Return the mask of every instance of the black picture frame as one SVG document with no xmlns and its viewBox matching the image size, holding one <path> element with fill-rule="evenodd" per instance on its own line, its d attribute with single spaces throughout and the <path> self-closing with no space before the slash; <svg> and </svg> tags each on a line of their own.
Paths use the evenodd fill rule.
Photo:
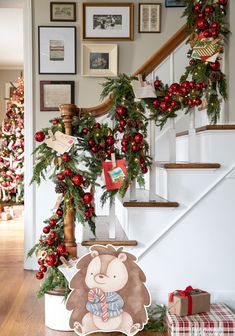
<svg viewBox="0 0 235 336">
<path fill-rule="evenodd" d="M 76 26 L 38 26 L 38 74 L 63 75 L 72 75 L 77 73 L 77 68 L 76 33 Z"/>
<path fill-rule="evenodd" d="M 171 8 L 180 7 L 185 7 L 186 5 L 186 1 L 184 4 L 184 0 L 165 0 L 165 7 L 169 7 L 167 8 L 173 7 Z"/>
<path fill-rule="evenodd" d="M 156 3 L 152 2 L 154 3 L 139 3 L 138 10 L 138 32 L 141 33 L 161 33 L 161 23 L 162 7 L 161 3 Z M 158 9 L 159 17 L 158 25 L 157 30 L 153 30 L 149 29 L 150 30 L 144 30 L 140 27 L 142 27 L 141 19 L 141 15 L 143 5 L 144 7 L 148 6 L 150 11 L 152 7 L 156 7 Z M 151 19 L 149 22 L 150 25 L 151 21 Z"/>
<path fill-rule="evenodd" d="M 62 104 L 74 104 L 75 98 L 75 82 L 73 81 L 65 81 L 44 80 L 40 81 L 40 111 L 51 111 L 51 112 L 55 111 L 59 111 L 59 105 Z M 69 91 L 64 95 L 68 97 L 67 101 L 64 97 L 63 92 L 58 91 L 59 87 L 58 86 L 60 85 L 67 86 L 67 88 L 65 88 Z M 49 104 L 50 100 L 50 96 L 53 102 L 53 100 L 55 101 L 51 104 Z M 50 90 L 48 90 L 48 86 L 51 86 Z M 53 85 L 55 90 L 53 95 Z M 46 90 L 46 85 L 47 87 L 47 93 Z M 56 90 L 56 95 L 55 93 Z"/>
<path fill-rule="evenodd" d="M 76 2 L 50 2 L 50 21 L 53 22 L 76 22 Z M 68 7 L 72 10 L 72 14 L 70 18 L 67 11 L 67 16 L 65 11 L 66 9 L 65 7 L 64 10 L 64 18 L 63 15 L 63 6 Z M 56 6 L 59 7 L 61 7 L 61 14 L 57 14 L 57 18 L 55 12 Z M 68 8 L 67 9 L 68 11 Z"/>
</svg>

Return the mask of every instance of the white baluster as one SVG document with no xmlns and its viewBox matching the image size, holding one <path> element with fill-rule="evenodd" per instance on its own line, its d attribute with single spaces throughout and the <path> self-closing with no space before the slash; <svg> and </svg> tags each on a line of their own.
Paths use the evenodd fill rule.
<svg viewBox="0 0 235 336">
<path fill-rule="evenodd" d="M 189 127 L 188 146 L 188 154 L 189 162 L 191 163 L 195 163 L 196 161 L 196 138 L 195 119 L 195 108 L 191 108 L 189 114 L 190 119 L 189 123 Z"/>
<path fill-rule="evenodd" d="M 136 193 L 136 179 L 134 179 L 131 184 L 130 187 L 130 201 L 135 201 L 137 200 Z"/>
<path fill-rule="evenodd" d="M 115 205 L 115 199 L 114 202 L 110 205 L 109 214 L 109 238 L 111 239 L 115 239 L 116 237 L 116 222 Z"/>
<path fill-rule="evenodd" d="M 175 123 L 175 119 L 173 118 L 174 119 L 170 119 L 169 140 L 169 158 L 170 162 L 176 163 L 176 134 Z"/>
</svg>

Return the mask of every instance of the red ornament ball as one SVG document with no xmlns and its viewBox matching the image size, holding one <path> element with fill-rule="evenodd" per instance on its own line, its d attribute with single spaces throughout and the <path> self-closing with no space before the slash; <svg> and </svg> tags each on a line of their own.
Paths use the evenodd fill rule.
<svg viewBox="0 0 235 336">
<path fill-rule="evenodd" d="M 141 170 L 143 174 L 145 174 L 149 171 L 148 170 L 147 166 L 142 166 Z"/>
<path fill-rule="evenodd" d="M 89 210 L 86 210 L 84 213 L 85 217 L 88 218 L 92 216 L 92 212 L 91 214 Z"/>
<path fill-rule="evenodd" d="M 220 26 L 220 23 L 216 21 L 214 21 L 211 25 L 211 27 L 218 30 Z"/>
<path fill-rule="evenodd" d="M 158 99 L 154 99 L 153 102 L 153 106 L 156 108 L 160 107 L 159 106 L 159 100 Z"/>
<path fill-rule="evenodd" d="M 95 213 L 95 208 L 91 206 L 90 208 L 89 206 L 89 211 L 91 214 Z"/>
<path fill-rule="evenodd" d="M 214 71 L 221 69 L 220 68 L 220 62 L 218 61 L 214 61 L 216 62 L 211 62 L 210 64 L 210 68 Z"/>
<path fill-rule="evenodd" d="M 125 131 L 125 128 L 120 126 L 119 125 L 118 130 L 121 134 L 122 133 Z"/>
<path fill-rule="evenodd" d="M 82 131 L 83 134 L 86 135 L 88 134 L 89 130 L 88 128 L 83 128 Z"/>
<path fill-rule="evenodd" d="M 194 7 L 194 9 L 196 12 L 200 12 L 202 10 L 202 6 L 200 4 L 196 4 Z"/>
<path fill-rule="evenodd" d="M 194 66 L 196 62 L 195 59 L 191 59 L 189 63 L 192 67 L 193 64 Z"/>
<path fill-rule="evenodd" d="M 132 145 L 131 149 L 132 149 L 133 152 L 136 152 L 140 150 L 140 147 L 137 145 Z"/>
<path fill-rule="evenodd" d="M 60 207 L 59 209 L 57 209 L 56 213 L 60 218 L 63 214 L 63 211 Z"/>
<path fill-rule="evenodd" d="M 164 100 L 164 101 L 168 103 L 172 101 L 170 100 L 172 100 L 170 95 L 165 95 Z"/>
<path fill-rule="evenodd" d="M 47 226 L 43 228 L 43 233 L 48 234 L 50 231 L 50 226 Z"/>
<path fill-rule="evenodd" d="M 88 144 L 90 145 L 88 146 L 92 146 L 91 147 L 95 145 L 95 143 L 94 139 L 89 139 Z"/>
<path fill-rule="evenodd" d="M 127 146 L 122 146 L 121 150 L 122 150 L 123 153 L 126 153 L 127 151 Z"/>
<path fill-rule="evenodd" d="M 127 122 L 123 119 L 121 119 L 120 121 L 119 119 L 119 124 L 121 127 L 125 127 L 126 123 Z"/>
<path fill-rule="evenodd" d="M 57 179 L 61 181 L 65 179 L 65 175 L 63 173 L 59 173 L 58 175 L 57 173 Z"/>
<path fill-rule="evenodd" d="M 208 30 L 205 30 L 202 34 L 204 38 L 208 38 L 211 37 L 211 31 L 207 29 Z"/>
<path fill-rule="evenodd" d="M 52 124 L 55 125 L 56 125 L 60 122 L 59 121 L 58 119 L 54 119 L 53 121 L 52 119 Z"/>
<path fill-rule="evenodd" d="M 72 178 L 72 181 L 74 185 L 79 186 L 82 184 L 83 184 L 83 179 L 82 175 L 78 174 L 76 176 L 75 174 Z"/>
<path fill-rule="evenodd" d="M 203 18 L 199 19 L 196 23 L 197 27 L 201 30 L 204 30 L 208 28 L 208 23 L 206 19 Z"/>
<path fill-rule="evenodd" d="M 216 2 L 220 5 L 226 6 L 228 2 L 228 0 L 219 0 Z"/>
<path fill-rule="evenodd" d="M 47 271 L 47 267 L 44 265 L 42 265 L 39 269 L 39 271 L 45 273 Z"/>
<path fill-rule="evenodd" d="M 214 38 L 218 37 L 219 33 L 218 29 L 212 29 L 211 32 L 211 36 Z"/>
<path fill-rule="evenodd" d="M 66 246 L 63 244 L 59 244 L 56 249 L 56 251 L 59 255 L 63 255 L 62 256 L 66 254 L 67 252 Z"/>
<path fill-rule="evenodd" d="M 44 259 L 39 258 L 38 260 L 38 264 L 41 266 L 42 265 L 44 265 Z"/>
<path fill-rule="evenodd" d="M 166 111 L 168 108 L 168 106 L 166 102 L 164 101 L 160 103 L 160 106 L 163 111 Z"/>
<path fill-rule="evenodd" d="M 64 162 L 68 162 L 70 159 L 70 157 L 68 153 L 66 152 L 62 155 L 62 159 Z"/>
<path fill-rule="evenodd" d="M 45 138 L 45 133 L 40 131 L 41 132 L 36 132 L 34 137 L 37 142 L 43 142 Z"/>
<path fill-rule="evenodd" d="M 58 257 L 54 254 L 51 254 L 47 256 L 45 260 L 47 265 L 50 266 L 54 266 L 56 265 L 58 261 Z"/>
<path fill-rule="evenodd" d="M 106 137 L 106 144 L 110 146 L 112 146 L 115 142 L 115 140 L 113 136 L 111 135 L 110 135 Z"/>
<path fill-rule="evenodd" d="M 40 271 L 36 273 L 36 277 L 38 280 L 42 280 L 44 277 L 44 273 L 41 271 Z"/>
<path fill-rule="evenodd" d="M 130 140 L 130 136 L 126 134 L 123 136 L 123 138 L 124 140 L 129 141 Z"/>
<path fill-rule="evenodd" d="M 70 168 L 66 168 L 63 173 L 64 173 L 65 176 L 71 176 L 72 174 L 72 170 Z"/>
<path fill-rule="evenodd" d="M 189 107 L 193 107 L 195 104 L 194 100 L 193 99 L 189 99 L 187 103 Z"/>
<path fill-rule="evenodd" d="M 178 107 L 178 105 L 177 101 L 172 101 L 171 103 L 171 107 L 174 108 Z"/>
<path fill-rule="evenodd" d="M 106 154 L 109 155 L 111 155 L 113 153 L 113 149 L 111 148 L 110 148 L 106 150 Z"/>
<path fill-rule="evenodd" d="M 99 124 L 98 122 L 94 124 L 94 128 L 100 129 L 101 127 L 100 122 Z"/>
<path fill-rule="evenodd" d="M 209 14 L 213 13 L 214 9 L 213 6 L 209 5 L 206 5 L 204 9 L 204 12 L 209 15 Z"/>
<path fill-rule="evenodd" d="M 142 142 L 144 138 L 142 134 L 141 133 L 137 133 L 134 135 L 134 139 L 135 143 L 142 143 Z"/>
<path fill-rule="evenodd" d="M 85 204 L 90 204 L 91 203 L 93 199 L 93 195 L 90 193 L 88 192 L 84 194 L 83 197 L 82 197 Z"/>
<path fill-rule="evenodd" d="M 49 225 L 53 227 L 54 226 L 56 225 L 57 221 L 54 219 L 52 219 L 49 221 Z"/>
<path fill-rule="evenodd" d="M 93 153 L 97 153 L 98 151 L 98 150 L 97 146 L 93 146 L 92 148 L 91 146 L 91 150 Z"/>
<path fill-rule="evenodd" d="M 200 98 L 196 98 L 195 100 L 195 104 L 196 106 L 200 106 L 202 104 L 202 100 Z"/>
<path fill-rule="evenodd" d="M 199 13 L 198 16 L 198 18 L 205 18 L 205 14 L 203 13 Z"/>
<path fill-rule="evenodd" d="M 57 237 L 57 233 L 54 231 L 53 230 L 50 234 L 50 238 L 52 239 L 56 239 Z"/>
<path fill-rule="evenodd" d="M 123 106 L 120 106 L 116 107 L 116 113 L 121 117 L 122 117 L 127 113 L 127 109 Z"/>
<path fill-rule="evenodd" d="M 162 85 L 162 81 L 157 79 L 157 80 L 154 81 L 154 85 L 156 89 L 157 88 L 161 86 Z"/>
<path fill-rule="evenodd" d="M 49 237 L 46 241 L 47 245 L 48 245 L 50 246 L 54 244 L 54 239 L 50 238 Z"/>
</svg>

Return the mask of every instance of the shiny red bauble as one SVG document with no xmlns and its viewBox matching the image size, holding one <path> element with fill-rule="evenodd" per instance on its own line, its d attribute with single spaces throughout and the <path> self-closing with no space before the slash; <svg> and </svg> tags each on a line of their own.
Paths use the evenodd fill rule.
<svg viewBox="0 0 235 336">
<path fill-rule="evenodd" d="M 66 246 L 63 244 L 59 244 L 56 249 L 56 251 L 59 255 L 63 255 L 62 256 L 66 254 L 67 252 Z"/>
<path fill-rule="evenodd" d="M 46 244 L 50 246 L 54 244 L 54 239 L 50 238 L 49 237 L 46 241 Z"/>
<path fill-rule="evenodd" d="M 134 135 L 134 139 L 135 143 L 142 143 L 142 142 L 144 138 L 142 134 L 141 133 L 137 133 Z"/>
<path fill-rule="evenodd" d="M 93 214 L 95 212 L 95 208 L 91 206 L 89 209 L 88 209 L 91 214 Z"/>
<path fill-rule="evenodd" d="M 119 124 L 122 128 L 123 127 L 126 125 L 126 121 L 124 119 L 120 119 L 122 120 L 119 120 Z"/>
<path fill-rule="evenodd" d="M 70 159 L 70 157 L 68 153 L 64 153 L 62 156 L 62 160 L 65 162 L 68 162 Z"/>
<path fill-rule="evenodd" d="M 47 256 L 45 260 L 47 265 L 50 266 L 54 266 L 56 265 L 58 261 L 58 257 L 54 254 L 51 254 Z"/>
<path fill-rule="evenodd" d="M 115 151 L 111 148 L 110 148 L 106 150 L 106 154 L 109 155 L 110 155 Z"/>
<path fill-rule="evenodd" d="M 202 18 L 200 18 L 196 23 L 197 27 L 201 30 L 204 30 L 208 28 L 208 23 L 206 19 Z"/>
<path fill-rule="evenodd" d="M 57 237 L 57 233 L 54 231 L 51 232 L 49 237 L 52 239 L 56 239 Z"/>
<path fill-rule="evenodd" d="M 112 146 L 115 142 L 115 140 L 113 136 L 112 135 L 108 135 L 110 136 L 107 136 L 105 141 L 107 145 Z"/>
<path fill-rule="evenodd" d="M 211 27 L 218 30 L 220 26 L 220 23 L 216 21 L 214 21 L 211 25 Z"/>
<path fill-rule="evenodd" d="M 178 107 L 178 103 L 176 101 L 172 101 L 171 103 L 171 107 L 174 108 Z"/>
<path fill-rule="evenodd" d="M 211 37 L 211 31 L 207 29 L 208 30 L 205 30 L 202 34 L 204 38 L 208 38 Z"/>
<path fill-rule="evenodd" d="M 91 151 L 94 153 L 97 153 L 98 152 L 98 148 L 96 146 L 92 146 L 94 147 L 91 147 Z"/>
<path fill-rule="evenodd" d="M 163 111 L 166 111 L 168 107 L 168 104 L 164 101 L 160 103 L 160 106 Z"/>
<path fill-rule="evenodd" d="M 88 134 L 89 130 L 88 128 L 83 128 L 82 131 L 83 134 L 86 135 Z"/>
<path fill-rule="evenodd" d="M 51 228 L 49 227 L 51 226 L 47 226 L 43 228 L 43 233 L 48 234 L 49 233 Z"/>
<path fill-rule="evenodd" d="M 83 179 L 82 175 L 78 174 L 76 175 L 75 175 L 72 177 L 72 181 L 74 185 L 79 186 L 83 183 Z"/>
<path fill-rule="evenodd" d="M 123 106 L 120 106 L 116 107 L 116 113 L 121 117 L 122 117 L 127 113 L 127 109 Z"/>
<path fill-rule="evenodd" d="M 66 168 L 63 172 L 65 176 L 71 176 L 72 174 L 72 170 L 70 168 Z"/>
<path fill-rule="evenodd" d="M 199 13 L 198 16 L 198 18 L 202 19 L 200 18 L 205 18 L 205 14 L 203 13 Z"/>
<path fill-rule="evenodd" d="M 54 119 L 53 121 L 52 119 L 52 124 L 55 125 L 56 125 L 60 122 L 59 121 L 58 119 Z"/>
<path fill-rule="evenodd" d="M 90 145 L 88 146 L 92 146 L 91 147 L 95 145 L 95 143 L 94 139 L 89 139 L 88 144 Z"/>
<path fill-rule="evenodd" d="M 123 146 L 127 146 L 128 143 L 125 139 L 124 141 L 124 137 L 121 142 L 122 147 Z"/>
<path fill-rule="evenodd" d="M 123 136 L 123 138 L 124 140 L 129 141 L 130 140 L 130 136 L 126 134 Z"/>
<path fill-rule="evenodd" d="M 162 81 L 157 79 L 157 80 L 154 81 L 154 85 L 156 89 L 157 88 L 161 86 L 162 85 Z"/>
<path fill-rule="evenodd" d="M 196 98 L 195 100 L 195 104 L 196 106 L 200 106 L 202 104 L 202 100 L 200 98 Z"/>
<path fill-rule="evenodd" d="M 213 13 L 214 9 L 214 7 L 210 5 L 206 5 L 204 9 L 204 12 L 208 15 L 212 13 Z"/>
<path fill-rule="evenodd" d="M 91 214 L 89 210 L 86 210 L 84 213 L 85 217 L 88 218 L 92 216 L 92 212 Z"/>
<path fill-rule="evenodd" d="M 44 260 L 40 258 L 38 259 L 38 263 L 40 266 L 44 264 Z"/>
<path fill-rule="evenodd" d="M 153 102 L 153 106 L 156 108 L 158 108 L 160 103 L 159 104 L 159 100 L 158 99 L 154 99 Z"/>
<path fill-rule="evenodd" d="M 40 271 L 36 273 L 36 277 L 38 280 L 42 280 L 44 277 L 44 273 L 41 271 Z"/>
<path fill-rule="evenodd" d="M 119 125 L 118 130 L 121 134 L 122 133 L 125 131 L 125 128 L 120 126 Z"/>
<path fill-rule="evenodd" d="M 57 209 L 56 213 L 60 218 L 63 214 L 63 210 L 59 208 L 60 209 Z"/>
<path fill-rule="evenodd" d="M 185 81 L 181 83 L 181 87 L 188 88 L 189 88 L 190 84 L 190 82 L 189 81 Z"/>
<path fill-rule="evenodd" d="M 170 95 L 165 95 L 164 100 L 164 101 L 168 103 L 171 102 L 172 99 Z"/>
<path fill-rule="evenodd" d="M 226 6 L 228 2 L 228 0 L 219 0 L 216 2 L 220 5 Z"/>
<path fill-rule="evenodd" d="M 195 65 L 196 61 L 193 59 L 192 58 L 189 62 L 189 64 L 192 65 L 190 66 Z"/>
<path fill-rule="evenodd" d="M 220 62 L 218 61 L 214 61 L 216 62 L 211 62 L 210 64 L 210 68 L 215 71 L 220 69 Z"/>
<path fill-rule="evenodd" d="M 57 179 L 61 181 L 65 179 L 65 177 L 64 173 L 60 173 L 58 174 L 57 175 Z"/>
<path fill-rule="evenodd" d="M 219 33 L 218 29 L 212 29 L 211 32 L 211 36 L 214 38 L 218 37 Z"/>
<path fill-rule="evenodd" d="M 90 193 L 88 192 L 84 194 L 82 198 L 83 198 L 84 203 L 89 204 L 91 203 L 93 199 L 93 195 Z"/>
<path fill-rule="evenodd" d="M 194 100 L 193 99 L 189 99 L 187 103 L 189 107 L 193 107 L 195 104 Z"/>
<path fill-rule="evenodd" d="M 149 171 L 148 170 L 147 166 L 142 166 L 141 170 L 143 174 L 145 174 Z"/>
<path fill-rule="evenodd" d="M 53 227 L 54 226 L 56 225 L 57 221 L 54 219 L 52 219 L 49 221 L 49 225 Z"/>
<path fill-rule="evenodd" d="M 127 151 L 127 146 L 122 146 L 121 150 L 122 150 L 123 153 L 126 153 Z"/>
<path fill-rule="evenodd" d="M 94 128 L 100 129 L 101 127 L 100 122 L 99 124 L 98 122 L 94 124 Z"/>
<path fill-rule="evenodd" d="M 39 269 L 39 271 L 45 273 L 47 271 L 47 267 L 44 265 L 42 265 Z"/>
<path fill-rule="evenodd" d="M 131 149 L 132 149 L 133 152 L 136 152 L 140 150 L 140 147 L 137 145 L 132 145 Z"/>
<path fill-rule="evenodd" d="M 41 142 L 44 141 L 45 137 L 45 133 L 43 132 L 36 132 L 34 137 L 37 142 Z"/>
<path fill-rule="evenodd" d="M 197 4 L 194 6 L 194 10 L 197 12 L 200 12 L 202 8 L 203 7 L 199 4 Z"/>
</svg>

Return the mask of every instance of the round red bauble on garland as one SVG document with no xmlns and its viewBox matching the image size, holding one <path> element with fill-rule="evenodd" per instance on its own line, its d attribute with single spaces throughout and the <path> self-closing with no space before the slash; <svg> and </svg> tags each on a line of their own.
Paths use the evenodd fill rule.
<svg viewBox="0 0 235 336">
<path fill-rule="evenodd" d="M 168 104 L 164 101 L 160 103 L 160 105 L 161 109 L 165 112 L 167 110 L 168 106 Z"/>
<path fill-rule="evenodd" d="M 39 269 L 39 271 L 45 273 L 47 271 L 47 267 L 44 265 L 42 265 Z"/>
<path fill-rule="evenodd" d="M 88 207 L 90 208 L 88 209 L 91 214 L 93 214 L 95 212 L 95 208 L 91 206 L 92 207 Z"/>
<path fill-rule="evenodd" d="M 40 131 L 41 132 L 36 132 L 34 137 L 37 142 L 41 142 L 44 141 L 45 137 L 45 133 Z"/>
<path fill-rule="evenodd" d="M 63 210 L 59 208 L 60 209 L 57 209 L 56 213 L 60 218 L 63 214 Z"/>
<path fill-rule="evenodd" d="M 43 228 L 43 233 L 48 234 L 50 231 L 50 226 L 47 226 Z"/>
<path fill-rule="evenodd" d="M 123 153 L 126 153 L 127 151 L 127 146 L 122 146 L 121 150 L 122 150 Z"/>
<path fill-rule="evenodd" d="M 168 103 L 171 102 L 172 99 L 170 95 L 165 95 L 164 100 L 164 101 Z"/>
<path fill-rule="evenodd" d="M 205 18 L 205 14 L 203 13 L 199 13 L 198 16 L 198 18 Z"/>
<path fill-rule="evenodd" d="M 51 226 L 55 226 L 57 222 L 55 219 L 51 219 L 49 222 L 50 227 Z"/>
<path fill-rule="evenodd" d="M 74 185 L 79 186 L 83 183 L 83 179 L 82 175 L 78 174 L 76 176 L 75 174 L 72 178 L 72 183 L 73 181 Z"/>
<path fill-rule="evenodd" d="M 63 173 L 59 173 L 58 175 L 57 173 L 57 179 L 61 181 L 65 179 L 65 175 Z"/>
<path fill-rule="evenodd" d="M 121 142 L 122 147 L 123 146 L 127 146 L 128 143 L 125 139 L 124 141 L 124 137 Z"/>
<path fill-rule="evenodd" d="M 210 64 L 210 68 L 214 71 L 221 69 L 220 68 L 220 62 L 218 61 L 214 61 L 216 62 L 211 62 Z"/>
<path fill-rule="evenodd" d="M 218 21 L 214 21 L 211 25 L 211 27 L 218 30 L 220 26 L 220 23 Z"/>
<path fill-rule="evenodd" d="M 202 34 L 204 38 L 208 38 L 211 37 L 211 31 L 207 29 L 208 30 L 205 30 Z"/>
<path fill-rule="evenodd" d="M 86 210 L 84 213 L 85 217 L 88 218 L 92 216 L 92 212 L 91 214 L 89 210 Z"/>
<path fill-rule="evenodd" d="M 154 81 L 154 87 L 157 88 L 161 86 L 162 85 L 162 81 L 157 79 L 157 80 Z"/>
<path fill-rule="evenodd" d="M 140 147 L 137 145 L 132 145 L 131 149 L 132 149 L 133 152 L 136 152 L 140 150 Z"/>
<path fill-rule="evenodd" d="M 196 106 L 200 106 L 202 104 L 202 100 L 200 98 L 196 98 L 195 100 L 195 104 Z"/>
<path fill-rule="evenodd" d="M 50 246 L 54 244 L 54 239 L 50 238 L 49 237 L 46 241 L 46 244 Z"/>
<path fill-rule="evenodd" d="M 101 127 L 100 122 L 99 124 L 98 122 L 94 124 L 94 128 L 100 129 Z"/>
<path fill-rule="evenodd" d="M 108 135 L 110 136 L 107 136 L 105 141 L 107 145 L 112 146 L 115 142 L 115 140 L 113 136 L 112 135 Z"/>
<path fill-rule="evenodd" d="M 142 166 L 141 170 L 143 174 L 145 174 L 149 171 L 148 170 L 147 166 Z"/>
<path fill-rule="evenodd" d="M 214 38 L 218 37 L 219 33 L 218 29 L 212 29 L 211 32 L 211 36 Z"/>
<path fill-rule="evenodd" d="M 59 244 L 56 249 L 56 251 L 59 255 L 63 255 L 62 256 L 66 254 L 67 252 L 66 246 L 63 244 Z"/>
<path fill-rule="evenodd" d="M 197 27 L 201 30 L 204 30 L 208 28 L 208 23 L 206 19 L 202 18 L 200 18 L 196 23 Z"/>
<path fill-rule="evenodd" d="M 123 106 L 120 106 L 116 107 L 116 113 L 121 117 L 122 117 L 127 113 L 127 109 Z"/>
<path fill-rule="evenodd" d="M 208 15 L 212 13 L 213 13 L 214 9 L 213 6 L 210 5 L 206 5 L 204 9 L 204 12 Z"/>
<path fill-rule="evenodd" d="M 86 135 L 89 133 L 89 129 L 87 128 L 83 128 L 82 131 L 83 134 Z"/>
<path fill-rule="evenodd" d="M 120 126 L 119 125 L 118 130 L 121 134 L 122 133 L 125 131 L 125 128 Z"/>
<path fill-rule="evenodd" d="M 66 168 L 63 172 L 65 176 L 71 176 L 72 174 L 72 170 L 70 168 Z"/>
<path fill-rule="evenodd" d="M 135 143 L 141 143 L 142 142 L 144 138 L 142 134 L 141 133 L 137 133 L 134 135 L 134 139 Z"/>
<path fill-rule="evenodd" d="M 90 193 L 88 192 L 84 194 L 82 198 L 83 198 L 84 203 L 89 204 L 91 203 L 93 199 L 93 195 Z"/>
<path fill-rule="evenodd" d="M 56 125 L 60 122 L 59 121 L 58 119 L 54 119 L 53 121 L 52 119 L 52 124 L 55 125 Z"/>
<path fill-rule="evenodd" d="M 98 151 L 98 150 L 97 146 L 93 146 L 92 148 L 91 146 L 91 150 L 93 153 L 97 153 Z"/>
<path fill-rule="evenodd" d="M 157 108 L 159 107 L 159 103 L 158 99 L 154 99 L 153 101 L 153 105 L 156 109 Z"/>
<path fill-rule="evenodd" d="M 171 103 L 171 107 L 174 108 L 178 107 L 178 103 L 177 102 L 173 100 Z"/>
<path fill-rule="evenodd" d="M 194 10 L 197 12 L 200 12 L 202 8 L 203 7 L 199 4 L 197 4 L 194 6 Z"/>
<path fill-rule="evenodd" d="M 226 6 L 228 2 L 228 0 L 219 0 L 216 2 L 220 5 Z"/>
<path fill-rule="evenodd" d="M 123 127 L 126 125 L 126 121 L 124 119 L 120 119 L 122 120 L 119 120 L 119 124 L 122 128 Z"/>
<path fill-rule="evenodd" d="M 47 265 L 50 266 L 54 266 L 56 265 L 58 261 L 58 257 L 54 254 L 51 254 L 47 256 L 45 260 Z"/>
<path fill-rule="evenodd" d="M 41 267 L 41 265 L 44 265 L 44 260 L 40 258 L 38 259 L 38 263 Z"/>
<path fill-rule="evenodd" d="M 90 145 L 88 146 L 92 146 L 91 147 L 95 145 L 95 141 L 93 139 L 89 139 L 88 144 Z"/>
<path fill-rule="evenodd" d="M 109 155 L 110 155 L 115 151 L 111 148 L 110 148 L 106 150 L 106 154 Z"/>
<path fill-rule="evenodd" d="M 42 280 L 44 277 L 44 273 L 41 271 L 40 271 L 36 273 L 36 277 L 38 280 Z"/>
<path fill-rule="evenodd" d="M 54 231 L 51 232 L 49 237 L 51 238 L 49 239 L 56 239 L 57 237 L 57 233 Z"/>
<path fill-rule="evenodd" d="M 192 67 L 193 64 L 194 66 L 196 62 L 195 59 L 191 59 L 189 63 Z"/>
<path fill-rule="evenodd" d="M 130 140 L 130 136 L 126 134 L 123 136 L 123 138 L 124 140 L 129 141 Z"/>
<path fill-rule="evenodd" d="M 187 102 L 187 103 L 189 107 L 193 107 L 195 104 L 194 100 L 193 99 L 189 99 Z"/>
<path fill-rule="evenodd" d="M 62 155 L 62 159 L 64 162 L 68 162 L 70 159 L 70 157 L 68 153 L 66 152 Z"/>
</svg>

